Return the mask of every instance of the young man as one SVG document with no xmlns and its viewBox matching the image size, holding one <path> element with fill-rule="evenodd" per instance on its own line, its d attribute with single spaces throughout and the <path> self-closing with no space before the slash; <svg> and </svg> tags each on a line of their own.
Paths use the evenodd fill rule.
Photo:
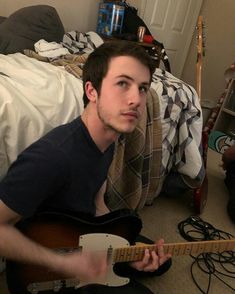
<svg viewBox="0 0 235 294">
<path fill-rule="evenodd" d="M 68 277 L 86 281 L 91 281 L 100 276 L 104 276 L 107 272 L 108 262 L 105 253 L 95 254 L 91 252 L 85 253 L 59 254 L 44 247 L 27 238 L 18 230 L 13 225 L 21 219 L 32 216 L 43 211 L 69 211 L 77 213 L 81 212 L 94 216 L 105 214 L 109 212 L 104 202 L 105 183 L 109 166 L 112 160 L 115 142 L 120 134 L 133 132 L 146 104 L 147 93 L 150 86 L 153 69 L 152 60 L 142 48 L 132 43 L 119 41 L 105 43 L 90 54 L 83 71 L 84 100 L 85 109 L 81 116 L 70 123 L 56 128 L 30 146 L 18 156 L 0 185 L 0 255 L 16 261 L 30 263 L 41 266 L 50 271 L 58 272 Z M 163 239 L 157 242 L 157 253 L 146 250 L 143 259 L 130 265 L 138 271 L 149 272 L 157 272 L 170 257 L 163 252 Z M 150 293 L 150 291 L 139 285 L 135 286 L 132 282 L 126 286 L 111 288 L 104 286 L 89 286 L 81 289 L 79 293 L 90 293 L 94 291 L 98 293 L 109 293 L 109 291 L 121 293 L 130 293 L 131 288 L 136 293 Z"/>
</svg>

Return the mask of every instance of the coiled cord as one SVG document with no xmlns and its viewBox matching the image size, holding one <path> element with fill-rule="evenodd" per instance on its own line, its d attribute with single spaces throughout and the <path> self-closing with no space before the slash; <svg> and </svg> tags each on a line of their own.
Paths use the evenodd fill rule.
<svg viewBox="0 0 235 294">
<path fill-rule="evenodd" d="M 231 281 L 235 279 L 235 251 L 227 251 L 220 253 L 202 253 L 197 256 L 191 255 L 193 262 L 191 266 L 191 275 L 194 282 L 200 292 L 204 294 L 208 294 L 211 286 L 212 277 L 216 278 L 226 286 L 235 292 L 235 288 L 231 285 Z M 184 239 L 188 241 L 196 241 L 219 240 L 228 240 L 234 237 L 229 233 L 216 228 L 209 223 L 204 221 L 198 216 L 190 216 L 190 217 L 180 222 L 178 225 L 179 232 Z M 208 282 L 206 288 L 207 289 L 203 289 L 196 278 L 195 271 L 196 267 L 202 272 L 208 276 Z"/>
</svg>

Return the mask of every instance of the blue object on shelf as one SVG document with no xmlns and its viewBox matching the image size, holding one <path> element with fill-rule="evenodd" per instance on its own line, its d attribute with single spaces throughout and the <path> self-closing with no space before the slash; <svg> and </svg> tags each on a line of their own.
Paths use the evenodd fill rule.
<svg viewBox="0 0 235 294">
<path fill-rule="evenodd" d="M 99 34 L 109 36 L 120 34 L 121 34 L 122 30 L 124 15 L 125 8 L 122 4 L 121 2 L 117 4 L 117 2 L 113 3 L 108 2 L 110 3 L 100 3 L 98 16 L 97 27 L 96 32 Z"/>
</svg>

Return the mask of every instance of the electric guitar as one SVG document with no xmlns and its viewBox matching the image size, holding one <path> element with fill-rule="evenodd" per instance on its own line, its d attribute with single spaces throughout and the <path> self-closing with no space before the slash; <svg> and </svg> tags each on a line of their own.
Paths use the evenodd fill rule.
<svg viewBox="0 0 235 294">
<path fill-rule="evenodd" d="M 203 17 L 199 15 L 197 25 L 197 52 L 196 73 L 196 89 L 198 96 L 200 102 L 201 102 L 202 94 L 201 96 L 202 88 L 202 58 L 205 54 L 205 45 L 203 31 Z M 200 187 L 196 188 L 194 192 L 194 204 L 196 212 L 199 214 L 201 213 L 207 201 L 208 187 L 208 181 L 207 174 L 205 174 L 205 177 Z M 202 131 L 202 146 L 203 150 L 202 153 L 203 161 L 205 169 L 206 169 L 207 160 L 208 140 L 208 132 L 206 132 Z"/>
<path fill-rule="evenodd" d="M 134 244 L 135 239 L 139 233 L 142 227 L 142 223 L 139 217 L 131 211 L 127 210 L 122 210 L 109 213 L 106 215 L 94 218 L 68 216 L 64 214 L 54 213 L 46 213 L 32 219 L 22 226 L 20 228 L 25 235 L 43 245 L 64 254 L 68 254 L 76 250 L 104 250 L 107 254 L 109 265 L 109 270 L 107 276 L 102 280 L 95 280 L 91 283 L 101 284 L 111 286 L 119 286 L 127 284 L 129 280 L 128 278 L 117 276 L 113 269 L 115 263 L 141 260 L 143 258 L 145 249 L 153 250 L 157 250 L 156 244 Z M 7 280 L 9 289 L 12 294 L 20 294 L 52 293 L 56 292 L 63 293 L 67 293 L 68 288 L 77 289 L 87 284 L 82 281 L 74 279 L 70 279 L 36 266 L 7 261 Z M 164 249 L 165 253 L 170 253 L 176 256 L 190 254 L 198 254 L 204 252 L 219 252 L 231 250 L 235 248 L 235 240 L 223 240 L 221 241 L 213 241 L 174 243 L 165 244 Z"/>
</svg>

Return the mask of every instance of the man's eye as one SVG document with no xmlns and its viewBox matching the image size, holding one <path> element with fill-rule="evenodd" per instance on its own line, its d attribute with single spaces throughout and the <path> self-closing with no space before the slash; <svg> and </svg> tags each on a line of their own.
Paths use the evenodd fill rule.
<svg viewBox="0 0 235 294">
<path fill-rule="evenodd" d="M 141 86 L 139 89 L 140 92 L 143 93 L 147 93 L 148 91 L 148 87 L 144 86 Z"/>
<path fill-rule="evenodd" d="M 119 80 L 118 85 L 122 87 L 126 87 L 127 86 L 127 82 L 125 81 L 120 81 Z"/>
</svg>

